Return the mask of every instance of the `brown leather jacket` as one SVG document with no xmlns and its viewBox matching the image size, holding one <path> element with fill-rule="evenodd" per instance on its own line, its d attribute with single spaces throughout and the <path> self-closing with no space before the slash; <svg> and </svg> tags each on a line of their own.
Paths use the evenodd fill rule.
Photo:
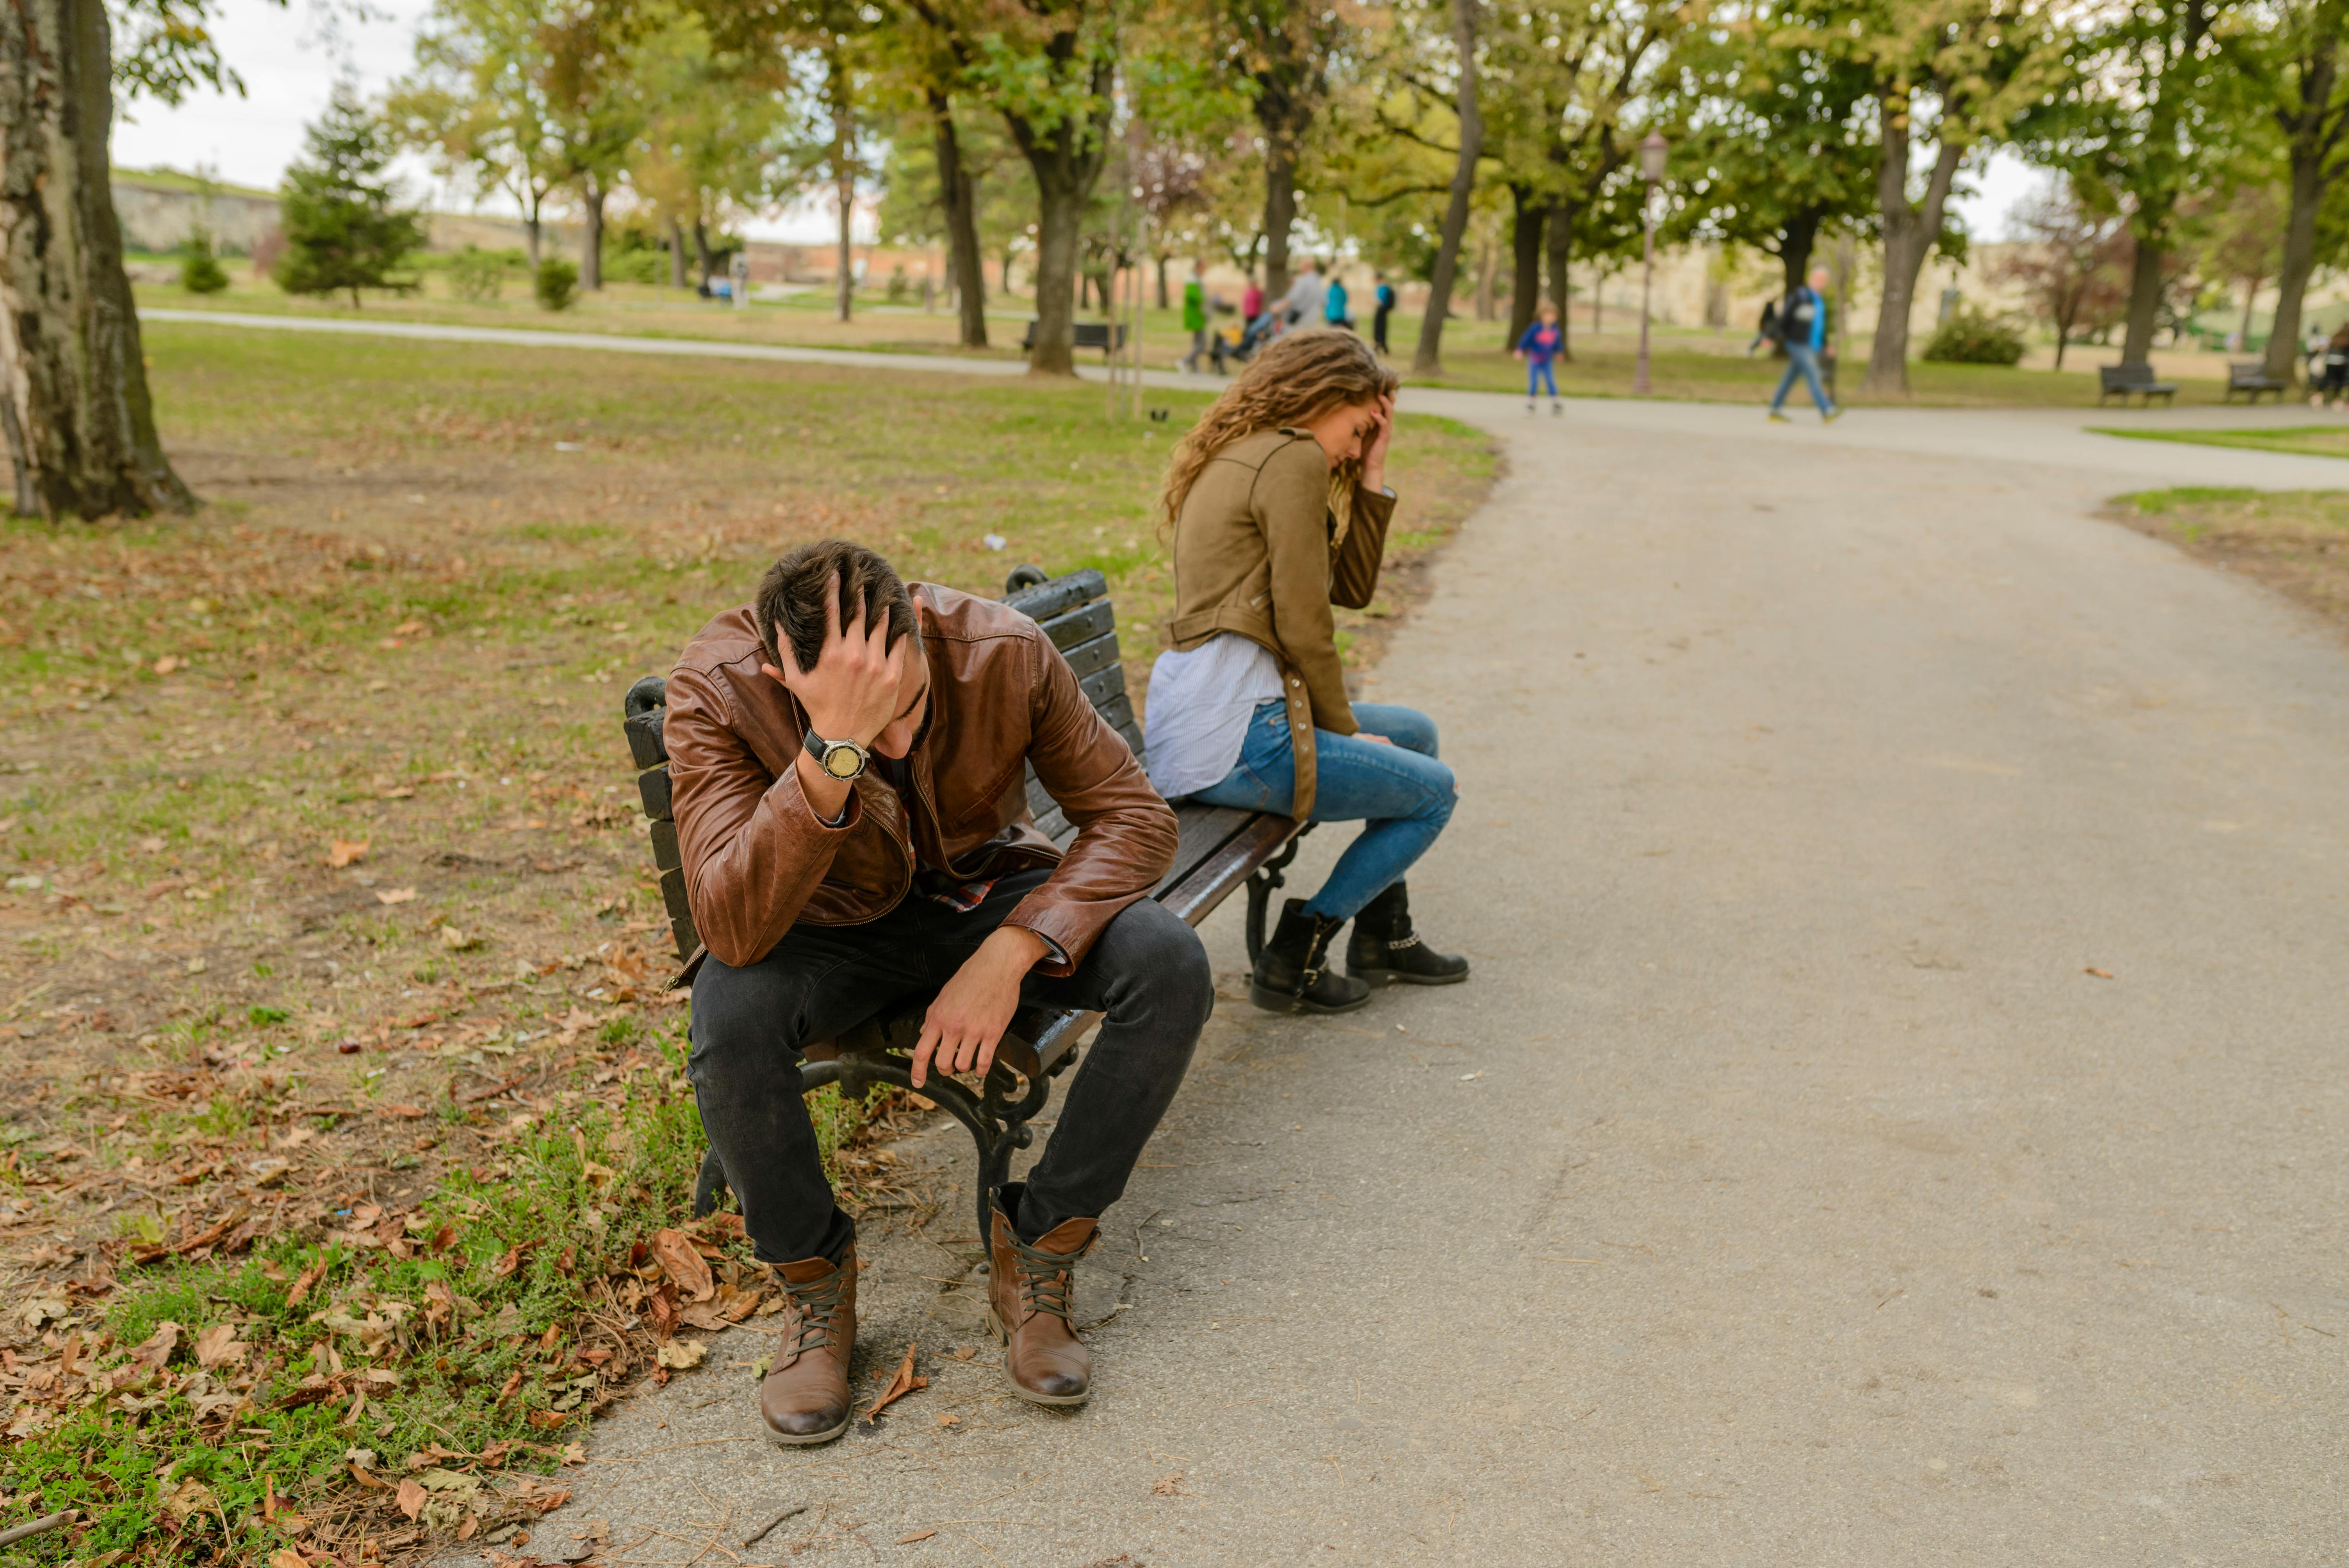
<svg viewBox="0 0 2349 1568">
<path fill-rule="evenodd" d="M 1300 820 L 1310 815 L 1316 793 L 1315 727 L 1348 736 L 1359 730 L 1345 692 L 1330 607 L 1364 608 L 1375 594 L 1394 498 L 1388 493 L 1357 490 L 1350 526 L 1333 543 L 1337 521 L 1329 506 L 1330 469 L 1326 455 L 1309 432 L 1285 428 L 1257 433 L 1228 444 L 1205 465 L 1186 497 L 1176 524 L 1174 544 L 1175 602 L 1170 629 L 1174 648 L 1186 652 L 1222 632 L 1236 632 L 1268 648 L 1280 660 L 1288 701 L 1296 774 L 1291 814 Z"/>
<path fill-rule="evenodd" d="M 934 585 L 915 585 L 932 692 L 928 730 L 910 757 L 918 809 L 907 811 L 895 788 L 871 772 L 855 782 L 844 821 L 835 829 L 819 820 L 804 797 L 794 763 L 809 725 L 795 698 L 760 669 L 763 655 L 748 607 L 721 614 L 689 642 L 668 681 L 666 727 L 674 812 L 694 922 L 709 952 L 731 967 L 759 962 L 797 921 L 830 927 L 870 923 L 896 906 L 909 893 L 916 861 L 975 879 L 1024 866 L 1058 863 L 1050 878 L 1014 909 L 1007 923 L 1034 930 L 1066 955 L 1040 962 L 1040 973 L 1068 975 L 1118 912 L 1152 892 L 1173 863 L 1177 824 L 1125 743 L 1093 710 L 1067 664 L 1032 620 L 997 603 Z M 1023 763 L 1028 762 L 1079 832 L 1064 854 L 1034 827 L 1027 807 Z"/>
</svg>

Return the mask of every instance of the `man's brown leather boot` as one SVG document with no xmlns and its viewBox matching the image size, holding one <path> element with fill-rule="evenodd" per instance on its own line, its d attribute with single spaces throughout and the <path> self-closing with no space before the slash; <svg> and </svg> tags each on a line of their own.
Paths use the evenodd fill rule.
<svg viewBox="0 0 2349 1568">
<path fill-rule="evenodd" d="M 836 1265 L 822 1256 L 776 1266 L 775 1274 L 790 1299 L 776 1354 L 761 1388 L 760 1404 L 770 1439 L 779 1445 L 812 1445 L 834 1439 L 846 1430 L 852 1418 L 848 1375 L 855 1332 L 856 1251 L 852 1244 Z"/>
<path fill-rule="evenodd" d="M 1049 1407 L 1082 1404 L 1090 1391 L 1090 1358 L 1071 1321 L 1074 1264 L 1096 1240 L 1097 1221 L 1088 1218 L 1066 1220 L 1032 1244 L 1020 1240 L 999 1202 L 994 1206 L 991 1228 L 988 1327 L 1005 1346 L 1004 1367 L 1014 1394 L 1030 1402 Z"/>
</svg>

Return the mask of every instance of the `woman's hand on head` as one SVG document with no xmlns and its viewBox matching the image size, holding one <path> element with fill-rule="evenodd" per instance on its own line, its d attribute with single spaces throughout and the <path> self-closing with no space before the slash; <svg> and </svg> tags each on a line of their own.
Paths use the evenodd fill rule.
<svg viewBox="0 0 2349 1568">
<path fill-rule="evenodd" d="M 1378 400 L 1376 424 L 1365 441 L 1361 459 L 1361 483 L 1364 488 L 1379 492 L 1385 489 L 1384 468 L 1393 428 L 1395 400 L 1392 394 L 1382 394 Z"/>
</svg>

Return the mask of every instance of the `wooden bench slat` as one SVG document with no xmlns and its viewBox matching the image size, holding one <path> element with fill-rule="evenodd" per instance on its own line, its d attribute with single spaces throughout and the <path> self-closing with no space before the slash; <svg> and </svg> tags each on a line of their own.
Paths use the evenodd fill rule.
<svg viewBox="0 0 2349 1568">
<path fill-rule="evenodd" d="M 1038 621 L 1039 625 L 1064 653 L 1074 645 L 1110 633 L 1114 630 L 1114 613 L 1111 601 L 1102 600 Z"/>
<path fill-rule="evenodd" d="M 676 824 L 670 820 L 657 820 L 648 823 L 650 842 L 657 869 L 663 873 L 681 869 L 682 863 Z"/>
<path fill-rule="evenodd" d="M 1194 927 L 1202 923 L 1230 893 L 1244 885 L 1257 868 L 1304 829 L 1304 825 L 1288 818 L 1265 814 L 1250 816 L 1238 831 L 1229 836 L 1179 882 L 1160 893 L 1160 902 Z"/>
<path fill-rule="evenodd" d="M 1105 577 L 1099 570 L 1088 568 L 1059 577 L 1041 584 L 1007 595 L 1002 603 L 1040 623 L 1105 596 L 1109 591 Z"/>
<path fill-rule="evenodd" d="M 1125 695 L 1123 663 L 1115 663 L 1081 678 L 1078 684 L 1095 709 L 1106 717 L 1109 705 Z"/>
<path fill-rule="evenodd" d="M 1113 631 L 1062 650 L 1063 655 L 1072 671 L 1081 680 L 1112 664 L 1122 662 L 1118 635 Z"/>
<path fill-rule="evenodd" d="M 1191 803 L 1175 806 L 1179 841 L 1174 861 L 1155 891 L 1160 895 L 1185 880 L 1258 814 L 1243 810 Z"/>
<path fill-rule="evenodd" d="M 666 761 L 639 773 L 637 780 L 644 816 L 654 821 L 672 820 L 671 779 Z"/>
</svg>

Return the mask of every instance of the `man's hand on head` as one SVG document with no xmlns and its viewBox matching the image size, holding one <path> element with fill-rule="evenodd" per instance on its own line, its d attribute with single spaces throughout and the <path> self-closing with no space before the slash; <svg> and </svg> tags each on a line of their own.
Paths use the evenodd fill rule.
<svg viewBox="0 0 2349 1568">
<path fill-rule="evenodd" d="M 1021 926 L 999 926 L 957 970 L 929 1006 L 910 1061 L 913 1087 L 922 1088 L 933 1065 L 941 1072 L 974 1071 L 983 1078 L 992 1065 L 995 1051 L 1018 1006 L 1022 979 L 1049 948 L 1043 938 Z"/>
<path fill-rule="evenodd" d="M 778 638 L 777 655 L 791 666 L 790 672 L 762 662 L 761 669 L 798 698 L 817 735 L 827 740 L 852 740 L 866 748 L 897 715 L 898 696 L 912 640 L 901 636 L 891 647 L 885 612 L 867 626 L 861 603 L 843 626 L 841 619 L 837 575 L 829 581 L 824 597 L 826 625 L 823 645 L 812 665 L 802 667 L 788 641 Z"/>
</svg>

